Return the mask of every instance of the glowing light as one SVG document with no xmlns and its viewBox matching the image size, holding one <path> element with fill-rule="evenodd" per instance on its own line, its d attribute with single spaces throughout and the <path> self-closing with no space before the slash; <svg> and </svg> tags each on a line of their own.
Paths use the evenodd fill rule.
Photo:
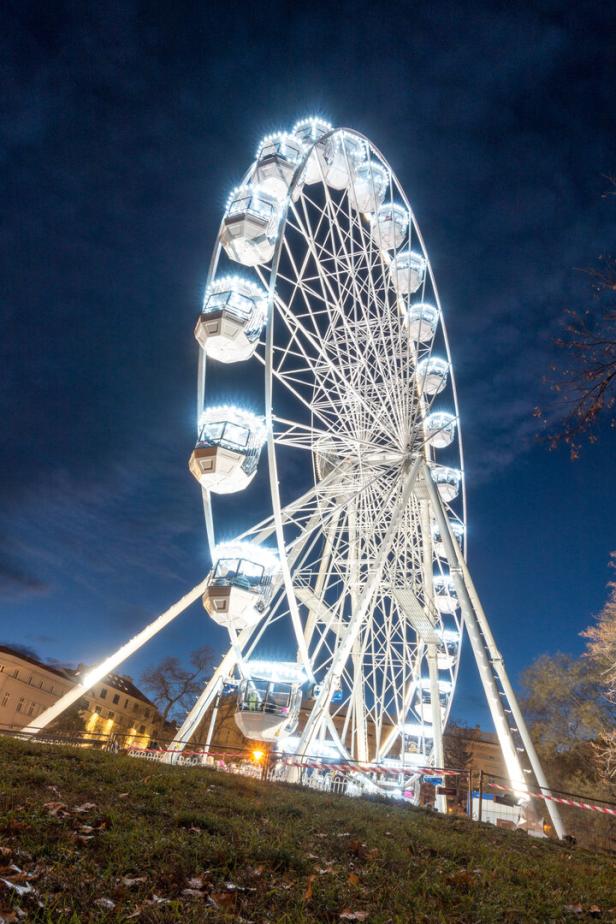
<svg viewBox="0 0 616 924">
<path fill-rule="evenodd" d="M 280 564 L 277 552 L 270 548 L 244 541 L 231 541 L 233 542 L 222 543 L 216 546 L 212 557 L 214 566 L 221 560 L 240 559 L 262 566 L 267 574 L 273 574 L 279 571 Z"/>
<path fill-rule="evenodd" d="M 313 143 L 317 141 L 326 134 L 333 130 L 333 126 L 325 120 L 318 117 L 307 117 L 296 122 L 292 129 L 292 133 L 304 141 Z"/>
<path fill-rule="evenodd" d="M 260 749 L 254 749 L 251 754 L 252 760 L 256 763 L 261 763 L 265 757 L 265 752 Z"/>
<path fill-rule="evenodd" d="M 458 643 L 460 639 L 460 634 L 457 630 L 447 629 L 442 629 L 444 630 L 437 631 L 437 633 L 444 643 Z"/>
<path fill-rule="evenodd" d="M 217 295 L 224 292 L 236 292 L 241 295 L 258 300 L 267 300 L 267 294 L 264 288 L 251 280 L 239 275 L 230 275 L 217 278 L 210 283 L 206 289 L 204 299 L 204 306 L 211 295 Z"/>
<path fill-rule="evenodd" d="M 307 676 L 303 667 L 295 662 L 288 662 L 272 660 L 251 660 L 246 663 L 246 668 L 251 677 L 264 680 L 301 684 L 307 682 Z"/>
<path fill-rule="evenodd" d="M 245 211 L 256 211 L 262 213 L 272 213 L 277 210 L 279 204 L 276 198 L 260 186 L 253 186 L 246 185 L 235 187 L 229 194 L 226 205 L 225 214 L 229 215 L 234 205 L 238 203 L 242 203 L 242 207 L 235 210 L 236 214 Z"/>
<path fill-rule="evenodd" d="M 438 688 L 441 693 L 450 693 L 453 687 L 451 681 L 447 680 L 438 680 Z M 431 690 L 431 682 L 429 678 L 421 678 L 418 685 L 421 690 Z"/>
<path fill-rule="evenodd" d="M 304 153 L 304 146 L 303 141 L 292 133 L 284 132 L 277 132 L 266 135 L 261 141 L 258 146 L 256 156 L 259 161 L 264 155 L 276 154 L 293 163 L 297 163 L 301 160 Z M 273 150 L 266 150 L 269 148 Z"/>
<path fill-rule="evenodd" d="M 406 735 L 421 738 L 434 738 L 434 733 L 432 727 L 423 725 L 418 723 L 405 723 L 402 727 L 403 733 Z"/>
<path fill-rule="evenodd" d="M 233 405 L 223 405 L 206 408 L 202 413 L 199 422 L 199 433 L 206 427 L 215 424 L 229 424 L 249 431 L 250 448 L 260 449 L 265 441 L 266 435 L 265 419 L 250 412 Z M 224 442 L 232 442 L 233 430 L 227 427 L 220 438 Z M 238 441 L 242 444 L 244 435 L 237 433 Z M 213 431 L 210 437 L 215 442 L 215 436 Z"/>
</svg>

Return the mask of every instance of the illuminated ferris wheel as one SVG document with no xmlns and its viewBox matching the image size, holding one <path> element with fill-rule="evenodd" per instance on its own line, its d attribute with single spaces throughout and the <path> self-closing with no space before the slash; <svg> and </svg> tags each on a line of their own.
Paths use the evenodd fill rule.
<svg viewBox="0 0 616 924">
<path fill-rule="evenodd" d="M 383 790 L 394 796 L 415 790 L 424 768 L 444 766 L 442 733 L 449 714 L 457 678 L 463 629 L 467 631 L 512 788 L 526 802 L 533 777 L 547 796 L 545 804 L 559 837 L 565 831 L 465 560 L 464 472 L 457 400 L 444 319 L 429 258 L 408 199 L 388 163 L 362 134 L 309 118 L 264 139 L 240 186 L 230 195 L 213 252 L 202 309 L 194 332 L 199 345 L 197 441 L 188 466 L 201 486 L 212 568 L 203 580 L 96 667 L 21 733 L 36 735 L 201 597 L 207 614 L 228 634 L 228 648 L 162 759 L 174 763 L 210 710 L 208 747 L 218 700 L 224 690 L 235 697 L 235 722 L 247 738 L 266 743 L 282 757 L 279 767 L 310 761 L 313 768 L 342 759 L 356 792 Z M 246 524 L 238 536 L 228 535 L 240 496 Z M 436 805 L 446 811 L 443 795 Z"/>
<path fill-rule="evenodd" d="M 442 767 L 442 732 L 455 688 L 462 632 L 459 609 L 439 524 L 431 506 L 426 471 L 445 506 L 450 529 L 458 544 L 464 545 L 464 499 L 462 454 L 451 359 L 437 290 L 427 252 L 408 200 L 388 163 L 369 141 L 356 132 L 311 119 L 263 140 L 241 186 L 230 195 L 215 247 L 202 310 L 195 332 L 200 348 L 197 443 L 189 465 L 201 485 L 213 567 L 203 601 L 209 616 L 228 629 L 238 692 L 237 724 L 248 737 L 273 742 L 286 752 L 384 762 L 411 770 L 433 760 Z M 262 466 L 268 469 L 271 514 L 230 542 L 225 534 L 225 494 L 243 491 L 250 511 L 251 484 Z M 236 365 L 234 402 L 219 406 L 208 397 L 219 370 Z M 263 395 L 245 393 L 245 363 L 260 363 L 264 371 Z M 265 657 L 272 650 L 287 652 L 284 660 Z"/>
</svg>

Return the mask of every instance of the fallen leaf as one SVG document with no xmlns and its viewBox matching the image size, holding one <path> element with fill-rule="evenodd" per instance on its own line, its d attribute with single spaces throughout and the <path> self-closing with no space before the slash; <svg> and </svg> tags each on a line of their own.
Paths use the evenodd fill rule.
<svg viewBox="0 0 616 924">
<path fill-rule="evenodd" d="M 340 913 L 339 918 L 343 920 L 356 921 L 365 921 L 368 917 L 368 912 L 364 911 L 352 911 L 349 909 L 345 909 Z"/>
<path fill-rule="evenodd" d="M 0 882 L 4 883 L 5 886 L 11 890 L 15 891 L 19 896 L 29 893 L 33 891 L 32 887 L 27 881 L 23 884 L 9 880 L 11 879 L 0 878 Z"/>
<path fill-rule="evenodd" d="M 90 802 L 86 802 L 81 805 L 73 807 L 74 812 L 80 813 L 84 813 L 90 811 L 96 807 L 96 803 Z"/>
<path fill-rule="evenodd" d="M 185 888 L 187 889 L 183 889 L 181 894 L 186 897 L 196 897 L 203 898 L 204 894 L 201 890 L 197 889 L 189 888 Z"/>
<path fill-rule="evenodd" d="M 118 794 L 118 798 L 123 799 L 128 797 L 130 793 L 126 792 L 124 793 L 122 793 Z"/>
<path fill-rule="evenodd" d="M 130 888 L 138 884 L 143 883 L 147 881 L 146 877 L 122 877 L 121 881 L 126 887 Z"/>
<path fill-rule="evenodd" d="M 48 814 L 52 815 L 54 817 L 64 817 L 70 814 L 65 803 L 52 801 L 50 802 L 44 803 L 44 808 L 47 809 Z"/>
<path fill-rule="evenodd" d="M 216 906 L 224 908 L 234 908 L 235 906 L 237 897 L 235 892 L 230 891 L 223 892 L 212 893 L 209 897 L 210 899 Z"/>
<path fill-rule="evenodd" d="M 303 897 L 303 901 L 307 902 L 307 901 L 311 900 L 313 893 L 313 883 L 316 878 L 315 874 L 308 877 L 308 882 Z"/>
<path fill-rule="evenodd" d="M 202 877 L 194 877 L 187 880 L 187 884 L 189 889 L 196 890 L 200 890 L 204 888 L 204 883 Z"/>
<path fill-rule="evenodd" d="M 79 829 L 80 833 L 85 834 L 90 834 L 94 829 L 92 826 L 88 825 L 81 825 Z"/>
<path fill-rule="evenodd" d="M 355 873 L 351 872 L 348 877 L 347 881 L 349 885 L 355 886 L 359 885 L 360 881 L 360 880 L 359 876 Z"/>
<path fill-rule="evenodd" d="M 109 898 L 105 897 L 100 897 L 94 901 L 94 904 L 98 906 L 106 909 L 111 910 L 115 907 L 115 902 Z"/>
</svg>

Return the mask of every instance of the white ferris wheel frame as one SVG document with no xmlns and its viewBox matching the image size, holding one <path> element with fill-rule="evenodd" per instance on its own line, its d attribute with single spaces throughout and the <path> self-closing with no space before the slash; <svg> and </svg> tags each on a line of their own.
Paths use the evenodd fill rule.
<svg viewBox="0 0 616 924">
<path fill-rule="evenodd" d="M 390 566 L 388 555 L 399 524 L 413 497 L 424 541 L 418 557 L 423 558 L 424 609 L 432 602 L 427 569 L 432 573 L 433 552 L 429 534 L 432 520 L 437 524 L 445 551 L 442 562 L 450 571 L 462 612 L 459 629 L 466 626 L 512 785 L 522 795 L 529 791 L 524 773 L 533 772 L 539 785 L 549 794 L 547 783 L 466 564 L 466 535 L 462 551 L 452 531 L 449 513 L 433 482 L 430 469 L 431 454 L 427 450 L 395 459 L 384 450 L 382 459 L 366 455 L 376 450 L 374 444 L 361 445 L 367 468 L 398 464 L 398 478 L 387 499 L 390 516 L 382 531 L 382 544 L 353 600 L 350 615 L 338 619 L 337 641 L 325 668 L 316 678 L 314 655 L 310 652 L 294 579 L 312 535 L 322 526 L 321 539 L 327 544 L 329 527 L 345 504 L 329 502 L 327 518 L 319 508 L 319 495 L 344 474 L 344 458 L 300 497 L 283 504 L 279 491 L 277 446 L 285 445 L 309 449 L 311 457 L 316 457 L 313 427 L 274 414 L 274 383 L 281 378 L 274 362 L 276 321 L 282 310 L 277 285 L 290 209 L 297 218 L 293 197 L 313 147 L 296 170 L 282 214 L 268 281 L 256 267 L 269 293 L 265 353 L 261 358 L 265 368 L 265 414 L 267 429 L 267 457 L 273 515 L 242 534 L 255 543 L 275 536 L 281 563 L 281 588 L 268 616 L 257 627 L 229 632 L 230 647 L 178 732 L 171 748 L 176 755 L 184 748 L 234 668 L 245 677 L 249 658 L 269 624 L 284 599 L 297 644 L 298 659 L 310 680 L 320 680 L 320 689 L 301 735 L 298 754 L 307 753 L 315 736 L 328 737 L 338 746 L 341 755 L 365 762 L 369 755 L 356 734 L 353 748 L 347 747 L 330 711 L 333 691 L 343 676 L 348 662 L 355 656 L 356 679 L 350 688 L 346 711 L 353 712 L 355 726 L 360 725 L 360 710 L 367 710 L 363 687 L 362 663 L 357 661 L 357 641 L 367 620 L 384 573 Z M 423 662 L 427 664 L 431 697 L 433 739 L 432 760 L 435 767 L 443 767 L 442 726 L 447 719 L 458 674 L 462 631 L 451 675 L 451 686 L 444 716 L 440 706 L 436 640 L 432 637 L 417 644 L 423 651 L 417 662 L 413 681 L 406 672 L 400 704 L 402 712 L 379 743 L 374 759 L 382 760 L 402 734 L 401 721 L 410 708 Z M 21 733 L 36 734 L 179 615 L 205 591 L 208 577 L 117 651 L 82 678 L 81 682 Z M 439 328 L 449 366 L 453 403 L 458 424 L 457 441 L 462 488 L 460 523 L 466 524 L 466 498 L 458 402 L 442 308 L 429 256 L 410 204 L 387 161 L 366 137 L 349 129 L 335 129 L 330 132 L 359 139 L 388 171 L 391 186 L 410 214 L 409 235 L 414 234 L 425 258 L 427 275 L 440 320 Z M 215 522 L 210 495 L 204 489 L 203 496 L 206 530 L 212 552 L 215 544 Z M 198 373 L 198 418 L 203 410 L 206 379 L 205 351 L 201 349 Z M 314 328 L 312 345 L 329 364 L 327 373 L 342 378 L 318 343 L 319 327 Z M 552 801 L 545 802 L 559 837 L 565 834 L 559 813 Z M 220 234 L 210 264 L 208 282 L 215 278 L 221 253 Z M 326 182 L 322 185 L 331 216 L 332 201 Z M 519 758 L 525 751 L 531 768 L 524 769 Z M 363 406 L 368 404 L 361 391 L 352 396 Z M 419 425 L 423 425 L 425 406 L 421 397 Z M 289 526 L 302 530 L 288 541 Z M 369 477 L 358 492 L 372 490 Z M 352 559 L 350 537 L 346 542 L 348 562 Z M 297 333 L 289 341 L 297 348 Z M 328 434 L 317 430 L 318 440 Z M 299 389 L 289 389 L 299 399 Z M 348 202 L 349 221 L 353 210 Z"/>
</svg>

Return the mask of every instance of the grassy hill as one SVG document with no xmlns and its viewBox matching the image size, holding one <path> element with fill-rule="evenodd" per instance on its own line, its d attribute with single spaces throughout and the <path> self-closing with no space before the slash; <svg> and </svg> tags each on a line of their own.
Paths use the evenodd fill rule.
<svg viewBox="0 0 616 924">
<path fill-rule="evenodd" d="M 444 818 L 405 806 L 320 794 L 292 786 L 273 785 L 197 768 L 171 768 L 112 755 L 0 739 L 0 922 L 146 921 L 329 922 L 460 922 L 536 922 L 616 920 L 616 860 L 543 842 L 455 817 Z"/>
</svg>

